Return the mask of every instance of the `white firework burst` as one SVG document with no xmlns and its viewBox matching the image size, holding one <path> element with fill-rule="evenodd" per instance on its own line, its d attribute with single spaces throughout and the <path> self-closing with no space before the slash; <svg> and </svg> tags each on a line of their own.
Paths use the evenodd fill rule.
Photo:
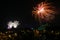
<svg viewBox="0 0 60 40">
<path fill-rule="evenodd" d="M 8 29 L 11 29 L 13 26 L 13 28 L 17 28 L 18 24 L 19 26 L 19 21 L 15 21 L 13 22 L 12 21 L 8 22 L 7 26 L 8 24 Z"/>
</svg>

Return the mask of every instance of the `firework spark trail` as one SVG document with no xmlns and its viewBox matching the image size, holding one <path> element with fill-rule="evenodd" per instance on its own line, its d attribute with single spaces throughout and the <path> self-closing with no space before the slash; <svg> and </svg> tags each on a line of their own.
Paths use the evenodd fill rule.
<svg viewBox="0 0 60 40">
<path fill-rule="evenodd" d="M 43 2 L 39 4 L 38 3 L 37 7 L 35 7 L 33 11 L 32 11 L 35 16 L 35 18 L 37 18 L 41 20 L 42 19 L 46 21 L 49 21 L 53 19 L 54 17 L 55 12 L 54 7 L 50 5 L 50 3 Z"/>
</svg>

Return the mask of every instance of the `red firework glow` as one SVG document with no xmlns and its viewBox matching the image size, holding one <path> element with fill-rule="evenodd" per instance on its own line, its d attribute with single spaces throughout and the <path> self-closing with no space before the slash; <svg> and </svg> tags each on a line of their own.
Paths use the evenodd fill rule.
<svg viewBox="0 0 60 40">
<path fill-rule="evenodd" d="M 54 17 L 55 12 L 54 7 L 51 6 L 50 3 L 47 3 L 43 2 L 39 4 L 38 3 L 37 7 L 35 7 L 33 11 L 32 11 L 35 16 L 35 18 L 39 17 L 37 18 L 41 20 L 42 19 L 48 21 L 53 19 Z"/>
</svg>

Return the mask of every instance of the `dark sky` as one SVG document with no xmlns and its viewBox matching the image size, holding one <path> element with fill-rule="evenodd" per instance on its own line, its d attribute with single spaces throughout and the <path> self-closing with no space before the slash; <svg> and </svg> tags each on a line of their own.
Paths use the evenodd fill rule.
<svg viewBox="0 0 60 40">
<path fill-rule="evenodd" d="M 27 25 L 30 26 L 30 25 L 37 26 L 38 25 L 38 22 L 34 19 L 34 17 L 32 16 L 32 10 L 34 5 L 36 5 L 37 3 L 45 0 L 20 0 L 19 2 L 18 0 L 15 1 L 9 0 L 8 1 L 2 1 L 2 3 L 0 4 L 1 12 L 0 12 L 0 24 L 1 26 L 5 26 L 7 22 L 11 20 L 14 21 L 14 20 L 18 20 L 21 21 L 21 22 L 24 26 L 25 24 Z M 57 0 L 48 0 L 48 2 L 53 2 L 53 3 L 57 9 L 60 9 L 60 1 Z M 56 20 L 55 20 L 54 22 L 57 23 L 57 22 L 55 22 L 55 21 L 59 20 L 59 17 L 60 15 L 56 17 Z M 58 22 L 60 22 L 58 21 Z M 59 11 L 59 10 L 58 10 Z M 58 13 L 59 13 L 59 12 Z M 58 18 L 57 17 L 58 17 Z"/>
</svg>

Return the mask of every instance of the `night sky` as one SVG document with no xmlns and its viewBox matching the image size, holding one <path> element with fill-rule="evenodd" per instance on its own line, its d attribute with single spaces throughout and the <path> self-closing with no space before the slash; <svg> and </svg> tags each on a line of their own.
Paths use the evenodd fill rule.
<svg viewBox="0 0 60 40">
<path fill-rule="evenodd" d="M 0 16 L 0 26 L 2 27 L 6 27 L 7 25 L 8 20 L 9 21 L 13 21 L 16 20 L 20 21 L 24 28 L 25 27 L 34 27 L 38 25 L 38 21 L 36 21 L 32 15 L 33 6 L 34 6 L 39 2 L 45 1 L 43 0 L 19 0 L 21 1 L 15 0 L 17 1 L 13 0 L 15 1 L 10 0 L 8 1 L 2 1 L 1 5 L 0 3 L 0 9 L 1 7 L 0 11 L 1 9 Z M 53 22 L 52 24 L 55 24 L 55 26 L 60 26 L 60 14 L 59 16 L 60 11 L 59 13 L 60 7 L 60 1 L 58 0 L 48 0 L 48 2 L 52 2 L 54 6 L 55 6 L 57 11 L 59 12 L 57 12 L 58 16 L 57 14 L 56 17 Z"/>
</svg>

